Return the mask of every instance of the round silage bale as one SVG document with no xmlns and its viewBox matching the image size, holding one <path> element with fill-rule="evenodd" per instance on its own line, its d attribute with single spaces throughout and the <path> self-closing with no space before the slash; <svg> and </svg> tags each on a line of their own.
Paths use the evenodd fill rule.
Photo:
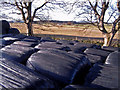
<svg viewBox="0 0 120 90">
<path fill-rule="evenodd" d="M 4 20 L 1 20 L 0 23 L 0 34 L 8 34 L 9 28 L 10 30 L 10 25 L 8 21 Z"/>
<path fill-rule="evenodd" d="M 19 30 L 16 28 L 10 28 L 8 32 L 10 34 L 20 34 Z"/>
</svg>

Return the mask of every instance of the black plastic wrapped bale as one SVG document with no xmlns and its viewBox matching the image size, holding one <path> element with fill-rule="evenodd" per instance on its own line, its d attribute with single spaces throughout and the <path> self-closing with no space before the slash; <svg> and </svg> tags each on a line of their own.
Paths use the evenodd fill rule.
<svg viewBox="0 0 120 90">
<path fill-rule="evenodd" d="M 9 28 L 10 30 L 10 25 L 8 21 L 4 20 L 0 20 L 0 34 L 8 34 Z"/>
<path fill-rule="evenodd" d="M 99 63 L 104 63 L 104 61 L 101 57 L 101 56 L 89 54 L 86 55 L 92 64 Z"/>
<path fill-rule="evenodd" d="M 74 41 L 64 40 L 57 40 L 57 42 L 62 44 L 63 45 L 73 45 L 77 42 Z"/>
<path fill-rule="evenodd" d="M 27 36 L 29 37 L 24 38 L 23 41 L 34 42 L 38 42 L 42 39 L 39 37 Z"/>
<path fill-rule="evenodd" d="M 115 66 L 119 66 L 120 54 L 120 52 L 116 51 L 114 52 L 113 52 L 110 54 L 108 56 L 105 63 L 108 64 Z"/>
<path fill-rule="evenodd" d="M 81 81 L 79 80 L 83 80 L 84 76 L 85 76 L 85 72 L 89 70 L 88 69 L 90 66 L 91 65 L 89 61 L 86 57 L 82 55 L 78 57 L 63 51 L 54 49 L 43 49 L 45 50 L 41 50 L 36 53 L 32 54 L 32 56 L 28 59 L 27 64 L 28 67 L 48 77 L 56 81 L 56 82 L 62 84 L 60 83 L 65 84 L 76 83 L 78 83 L 73 81 L 77 81 L 77 79 L 80 83 Z"/>
<path fill-rule="evenodd" d="M 0 38 L 9 37 L 15 36 L 12 34 L 2 34 L 1 36 L 0 34 Z"/>
<path fill-rule="evenodd" d="M 8 32 L 10 34 L 15 34 L 13 35 L 20 34 L 19 30 L 16 28 L 10 28 Z"/>
<path fill-rule="evenodd" d="M 103 68 L 97 65 L 99 64 L 94 64 L 93 66 L 89 71 L 89 72 L 85 78 L 85 85 L 88 86 L 92 83 L 92 81 L 98 77 L 101 69 Z"/>
<path fill-rule="evenodd" d="M 65 90 L 91 90 L 91 88 L 86 86 L 80 85 L 68 85 L 64 88 L 62 89 Z"/>
<path fill-rule="evenodd" d="M 35 48 L 40 49 L 46 49 L 44 48 L 49 49 L 50 48 L 57 49 L 65 51 L 71 51 L 71 49 L 67 46 L 62 45 L 56 42 L 43 42 L 41 43 L 36 46 L 35 47 Z"/>
<path fill-rule="evenodd" d="M 40 43 L 41 42 L 55 42 L 57 41 L 49 37 L 41 37 Z"/>
<path fill-rule="evenodd" d="M 5 40 L 4 39 L 0 39 L 0 48 L 4 47 L 6 44 L 5 45 Z"/>
<path fill-rule="evenodd" d="M 86 51 L 86 48 L 91 47 L 95 44 L 91 44 L 79 43 L 75 43 L 77 44 L 70 46 L 69 44 L 69 46 L 72 51 L 72 52 L 77 53 L 83 53 L 85 49 Z"/>
<path fill-rule="evenodd" d="M 62 46 L 64 47 L 59 48 L 59 50 L 66 51 L 68 52 L 71 51 L 70 47 L 66 46 Z"/>
<path fill-rule="evenodd" d="M 118 88 L 118 80 L 119 82 L 118 73 L 118 67 L 114 66 L 106 65 L 102 65 L 96 64 L 90 71 L 87 76 L 85 81 L 85 85 L 88 86 L 92 87 L 93 88 L 106 88 L 110 89 L 111 88 Z"/>
<path fill-rule="evenodd" d="M 13 43 L 15 41 L 8 40 L 0 39 L 0 46 L 3 47 L 7 45 L 9 45 Z"/>
<path fill-rule="evenodd" d="M 38 43 L 39 42 L 34 42 L 22 41 L 17 41 L 12 44 L 14 44 L 22 46 L 31 47 L 35 47 Z"/>
<path fill-rule="evenodd" d="M 120 48 L 116 47 L 102 47 L 102 49 L 110 52 L 119 51 L 120 49 Z"/>
<path fill-rule="evenodd" d="M 4 37 L 3 39 L 7 41 L 16 41 L 20 39 L 16 38 L 9 36 L 11 37 Z"/>
<path fill-rule="evenodd" d="M 18 38 L 10 37 L 6 37 L 2 38 L 4 39 L 6 43 L 4 44 L 9 45 L 18 40 L 20 40 Z"/>
<path fill-rule="evenodd" d="M 110 52 L 98 49 L 91 48 L 87 48 L 84 52 L 84 53 L 89 54 L 100 56 L 101 56 L 101 58 L 105 63 L 105 61 L 107 57 L 110 53 Z"/>
<path fill-rule="evenodd" d="M 58 49 L 64 46 L 61 46 L 63 45 L 58 44 L 55 42 L 43 42 L 39 44 L 34 48 L 41 49 L 49 48 Z"/>
<path fill-rule="evenodd" d="M 13 60 L 17 62 L 25 64 L 27 59 L 29 58 L 31 54 L 33 54 L 36 50 L 34 48 L 30 47 L 24 47 L 17 45 L 10 46 L 12 45 L 8 46 L 7 46 L 1 49 L 2 51 L 2 58 L 4 58 L 8 60 Z"/>
<path fill-rule="evenodd" d="M 27 36 L 22 34 L 18 34 L 18 35 L 13 36 L 14 38 L 23 39 L 27 37 Z"/>
<path fill-rule="evenodd" d="M 45 77 L 40 74 L 39 74 L 28 68 L 16 62 L 2 59 L 0 59 L 0 77 L 1 75 L 0 82 L 0 87 L 1 85 L 3 89 L 11 89 L 9 88 L 14 89 L 14 88 L 17 89 L 23 89 L 21 90 L 25 89 L 36 90 L 40 90 L 40 88 L 53 88 L 55 87 L 52 81 Z"/>
</svg>

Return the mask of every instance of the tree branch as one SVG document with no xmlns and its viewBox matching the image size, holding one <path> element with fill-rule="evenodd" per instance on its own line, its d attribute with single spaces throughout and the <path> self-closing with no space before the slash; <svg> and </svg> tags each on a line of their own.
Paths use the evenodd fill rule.
<svg viewBox="0 0 120 90">
<path fill-rule="evenodd" d="M 26 23 L 25 12 L 24 14 L 23 8 L 20 8 L 17 1 L 16 3 L 15 1 L 15 4 L 20 11 L 21 11 L 24 22 Z"/>
<path fill-rule="evenodd" d="M 100 16 L 97 11 L 97 9 L 96 11 L 98 1 L 96 0 L 96 2 L 95 6 L 93 6 L 90 0 L 88 0 L 90 5 L 92 8 L 95 14 L 99 19 L 100 17 Z"/>
<path fill-rule="evenodd" d="M 34 18 L 37 11 L 38 10 L 43 7 L 49 2 L 47 0 L 44 4 L 39 7 L 35 9 L 32 17 L 32 22 Z"/>
</svg>

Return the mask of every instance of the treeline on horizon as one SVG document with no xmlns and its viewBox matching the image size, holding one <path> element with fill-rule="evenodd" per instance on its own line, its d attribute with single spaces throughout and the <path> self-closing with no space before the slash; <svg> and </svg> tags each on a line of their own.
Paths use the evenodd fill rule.
<svg viewBox="0 0 120 90">
<path fill-rule="evenodd" d="M 80 22 L 74 21 L 65 21 L 53 20 L 42 20 L 38 21 L 33 21 L 33 24 L 48 23 L 49 22 L 50 23 L 63 24 L 69 24 L 67 25 L 76 24 L 91 24 L 91 22 L 85 21 L 78 21 Z M 8 21 L 11 23 L 25 23 L 22 21 Z M 109 24 L 111 24 L 110 22 Z"/>
</svg>

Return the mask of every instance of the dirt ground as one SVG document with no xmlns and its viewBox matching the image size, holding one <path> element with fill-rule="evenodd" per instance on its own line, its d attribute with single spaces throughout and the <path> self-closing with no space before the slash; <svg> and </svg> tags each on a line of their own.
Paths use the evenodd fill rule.
<svg viewBox="0 0 120 90">
<path fill-rule="evenodd" d="M 82 24 L 72 25 L 56 24 L 33 24 L 33 28 L 34 34 L 49 34 L 64 35 L 78 36 L 85 37 L 96 37 L 101 38 L 103 37 L 102 33 L 98 30 L 98 28 L 90 24 Z M 14 28 L 18 28 L 16 29 L 20 30 L 21 33 L 26 33 L 27 29 L 26 25 L 23 23 L 10 23 L 11 27 Z M 117 33 L 114 39 L 118 38 L 119 34 L 118 36 L 118 33 Z M 110 27 L 112 26 L 107 26 L 108 29 L 112 28 Z"/>
</svg>

